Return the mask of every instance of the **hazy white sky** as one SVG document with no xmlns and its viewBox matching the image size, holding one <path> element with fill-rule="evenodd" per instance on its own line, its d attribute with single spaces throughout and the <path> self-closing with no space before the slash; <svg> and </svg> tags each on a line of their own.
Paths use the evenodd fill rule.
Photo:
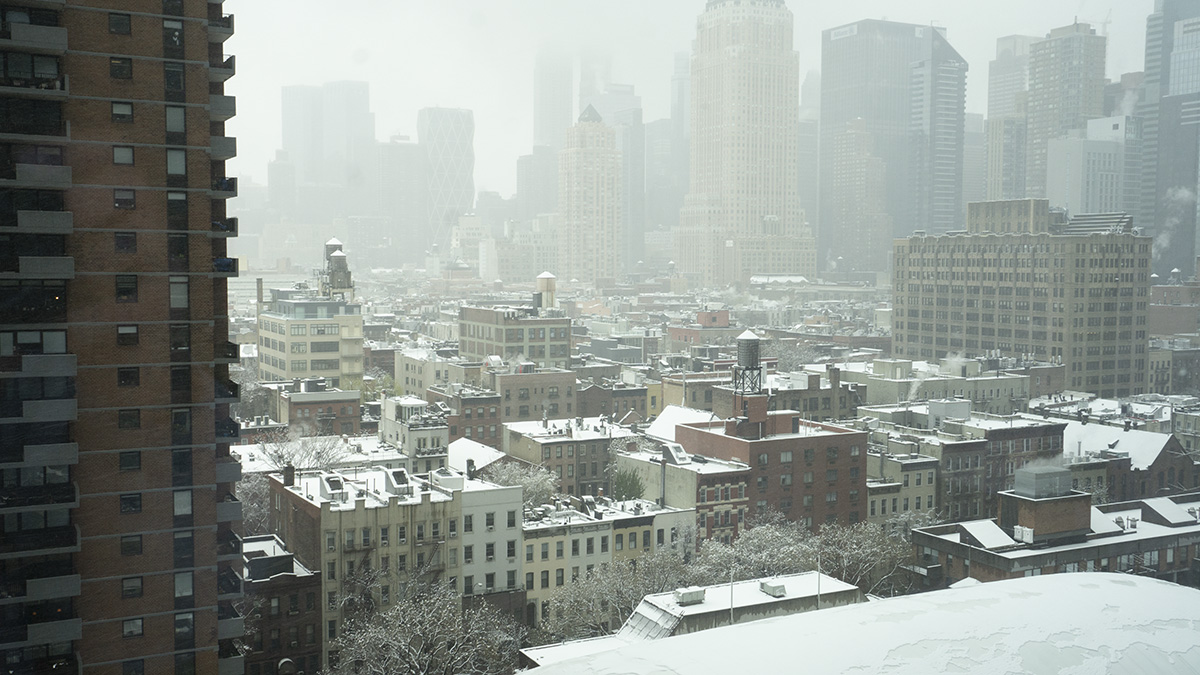
<svg viewBox="0 0 1200 675">
<path fill-rule="evenodd" d="M 532 76 L 534 55 L 544 42 L 601 46 L 613 52 L 613 81 L 635 85 L 643 100 L 646 122 L 669 116 L 669 87 L 674 52 L 690 50 L 696 17 L 704 7 L 704 0 L 346 0 L 334 4 L 312 0 L 226 0 L 225 10 L 235 15 L 236 33 L 225 45 L 226 53 L 237 55 L 237 75 L 227 85 L 227 92 L 238 97 L 238 115 L 229 123 L 228 132 L 238 137 L 239 155 L 230 165 L 231 172 L 265 182 L 265 167 L 280 144 L 280 86 L 349 79 L 369 81 L 378 139 L 400 134 L 415 137 L 417 109 L 430 106 L 461 107 L 475 111 L 476 190 L 496 190 L 507 197 L 515 188 L 515 158 L 529 152 L 532 141 Z M 1011 34 L 1041 35 L 1076 18 L 1097 24 L 1109 17 L 1108 76 L 1143 69 L 1145 18 L 1154 8 L 1150 0 L 787 0 L 795 16 L 795 45 L 803 72 L 820 67 L 820 31 L 867 17 L 947 27 L 949 40 L 969 62 L 967 111 L 985 112 L 988 61 L 994 56 L 995 38 Z"/>
</svg>

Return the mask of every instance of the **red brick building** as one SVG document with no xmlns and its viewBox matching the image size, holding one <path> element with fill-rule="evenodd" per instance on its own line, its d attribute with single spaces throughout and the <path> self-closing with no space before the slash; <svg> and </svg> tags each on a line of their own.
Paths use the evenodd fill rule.
<svg viewBox="0 0 1200 675">
<path fill-rule="evenodd" d="M 256 629 L 247 635 L 247 645 L 253 650 L 245 656 L 245 675 L 269 675 L 276 672 L 276 666 L 284 658 L 291 659 L 298 669 L 313 673 L 319 670 L 322 651 L 321 581 L 319 571 L 310 570 L 297 560 L 276 535 L 261 535 L 245 538 L 243 548 L 245 559 L 245 593 L 252 602 L 251 624 Z"/>
<path fill-rule="evenodd" d="M 766 395 L 735 395 L 737 406 L 744 411 L 740 418 L 678 425 L 675 439 L 688 452 L 748 463 L 753 483 L 747 488 L 748 503 L 746 517 L 752 518 L 769 511 L 778 511 L 788 518 L 813 529 L 823 523 L 851 524 L 866 518 L 866 465 L 867 433 L 833 425 L 806 421 L 793 411 L 768 411 Z"/>
</svg>

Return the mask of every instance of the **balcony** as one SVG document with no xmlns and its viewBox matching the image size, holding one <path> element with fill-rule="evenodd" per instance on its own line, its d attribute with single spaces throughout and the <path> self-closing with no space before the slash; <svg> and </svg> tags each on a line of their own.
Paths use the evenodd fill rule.
<svg viewBox="0 0 1200 675">
<path fill-rule="evenodd" d="M 215 425 L 215 431 L 217 439 L 226 441 L 231 440 L 235 440 L 239 437 L 240 425 L 231 418 L 226 417 L 216 420 Z"/>
<path fill-rule="evenodd" d="M 19 454 L 11 460 L 18 464 L 49 465 L 78 464 L 78 443 L 62 443 L 55 444 L 26 445 L 19 450 Z"/>
<path fill-rule="evenodd" d="M 218 560 L 225 558 L 241 556 L 242 550 L 242 540 L 234 531 L 227 529 L 218 531 L 217 538 L 218 542 L 217 551 Z"/>
<path fill-rule="evenodd" d="M 230 381 L 217 379 L 214 383 L 214 395 L 215 403 L 237 403 L 239 400 L 240 390 L 237 384 Z"/>
<path fill-rule="evenodd" d="M 210 155 L 212 160 L 219 161 L 227 160 L 236 156 L 237 152 L 237 145 L 235 137 L 223 136 L 210 136 Z"/>
<path fill-rule="evenodd" d="M 244 626 L 244 619 L 229 602 L 219 602 L 218 607 L 218 639 L 223 640 L 243 637 L 245 633 Z"/>
<path fill-rule="evenodd" d="M 242 474 L 240 462 L 230 459 L 218 460 L 215 464 L 215 479 L 216 483 L 235 483 L 240 480 Z"/>
<path fill-rule="evenodd" d="M 78 506 L 78 496 L 76 486 L 72 483 L 34 486 L 8 487 L 0 494 L 0 512 L 8 512 L 16 510 L 36 510 L 31 507 L 64 506 L 74 508 Z"/>
<path fill-rule="evenodd" d="M 21 401 L 16 402 L 20 407 L 19 412 L 14 408 L 10 408 L 6 402 L 0 403 L 0 418 L 12 421 L 43 422 L 60 421 L 77 421 L 77 399 L 71 398 L 69 399 L 56 399 Z"/>
<path fill-rule="evenodd" d="M 236 197 L 238 192 L 238 182 L 236 177 L 220 177 L 213 179 L 212 186 L 212 197 L 218 199 L 228 199 Z"/>
<path fill-rule="evenodd" d="M 208 19 L 208 42 L 215 44 L 222 43 L 234 34 L 234 17 L 231 13 L 218 17 Z"/>
<path fill-rule="evenodd" d="M 0 264 L 0 278 L 17 279 L 54 279 L 69 280 L 75 278 L 74 258 L 69 256 L 20 256 L 13 260 Z M 15 261 L 15 265 L 9 263 Z"/>
<path fill-rule="evenodd" d="M 0 357 L 0 372 L 20 373 L 24 377 L 74 377 L 77 373 L 77 357 L 73 354 L 23 354 L 9 357 Z"/>
<path fill-rule="evenodd" d="M 220 570 L 217 575 L 218 587 L 218 596 L 237 596 L 242 595 L 242 579 L 234 572 L 232 568 L 226 567 Z M 222 597 L 218 599 L 227 599 Z"/>
<path fill-rule="evenodd" d="M 18 164 L 14 165 L 13 171 L 7 175 L 0 174 L 0 179 L 15 181 L 15 184 L 6 184 L 5 187 L 25 187 L 68 188 L 72 186 L 72 174 L 70 166 L 64 166 L 33 164 Z"/>
<path fill-rule="evenodd" d="M 231 217 L 219 220 L 213 220 L 211 223 L 211 233 L 214 238 L 219 238 L 236 237 L 238 234 L 238 217 Z"/>
<path fill-rule="evenodd" d="M 226 656 L 223 652 L 218 659 L 218 670 L 217 675 L 243 675 L 244 671 L 244 658 L 240 653 Z"/>
<path fill-rule="evenodd" d="M 224 82 L 232 77 L 235 73 L 235 56 L 228 56 L 218 64 L 210 64 L 209 75 L 210 82 Z"/>
<path fill-rule="evenodd" d="M 223 522 L 233 522 L 242 520 L 242 504 L 230 493 L 225 496 L 224 500 L 216 503 L 216 519 L 218 523 Z"/>
<path fill-rule="evenodd" d="M 75 525 L 65 526 L 26 531 L 6 534 L 0 541 L 0 558 L 9 559 L 34 555 L 50 555 L 60 553 L 78 552 L 79 548 L 79 532 Z"/>
<path fill-rule="evenodd" d="M 66 99 L 69 93 L 69 80 L 66 75 L 60 75 L 53 77 L 18 77 L 0 76 L 0 95 L 13 95 L 25 98 Z"/>
<path fill-rule="evenodd" d="M 53 656 L 36 656 L 39 652 L 32 650 L 24 653 L 20 650 L 9 651 L 9 657 L 5 664 L 8 673 L 37 675 L 79 673 L 81 672 L 79 663 L 75 654 L 69 654 Z"/>
<path fill-rule="evenodd" d="M 0 577 L 0 604 L 10 604 L 16 602 L 36 602 L 58 598 L 75 597 L 81 593 L 80 578 L 69 561 L 41 562 L 22 567 Z"/>
<path fill-rule="evenodd" d="M 226 341 L 224 342 L 219 342 L 214 345 L 214 361 L 218 363 L 229 364 L 238 362 L 240 354 L 239 345 Z"/>
<path fill-rule="evenodd" d="M 235 258 L 223 257 L 213 258 L 213 270 L 214 276 L 228 278 L 234 277 L 238 276 L 238 260 Z"/>
<path fill-rule="evenodd" d="M 73 213 L 69 211 L 36 211 L 22 210 L 17 212 L 17 229 L 23 233 L 40 234 L 71 234 L 73 230 Z"/>
<path fill-rule="evenodd" d="M 210 98 L 209 112 L 211 121 L 227 121 L 236 115 L 236 98 L 228 95 L 220 95 L 212 94 Z"/>
<path fill-rule="evenodd" d="M 64 54 L 67 48 L 67 29 L 63 27 L 39 25 L 28 23 L 5 22 L 0 25 L 0 49 L 47 54 Z"/>
</svg>

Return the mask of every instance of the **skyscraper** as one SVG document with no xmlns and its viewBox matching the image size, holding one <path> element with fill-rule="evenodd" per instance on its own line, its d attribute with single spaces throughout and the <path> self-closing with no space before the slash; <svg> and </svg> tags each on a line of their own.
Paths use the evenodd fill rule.
<svg viewBox="0 0 1200 675">
<path fill-rule="evenodd" d="M 1047 196 L 1050 206 L 1064 208 L 1070 215 L 1123 212 L 1135 215 L 1140 198 L 1140 184 L 1142 176 L 1142 119 L 1130 116 L 1090 119 L 1085 131 L 1073 131 L 1066 137 L 1049 140 L 1047 156 Z"/>
<path fill-rule="evenodd" d="M 692 62 L 691 93 L 690 182 L 677 233 L 679 271 L 707 285 L 745 281 L 754 273 L 812 274 L 815 270 L 815 253 L 810 232 L 805 227 L 797 193 L 796 164 L 799 93 L 798 55 L 793 48 L 793 16 L 782 0 L 739 2 L 732 0 L 710 0 L 699 18 Z"/>
<path fill-rule="evenodd" d="M 621 153 L 622 205 L 622 263 L 625 270 L 632 270 L 642 251 L 642 236 L 645 226 L 646 170 L 645 127 L 643 123 L 641 97 L 635 94 L 633 85 L 609 83 L 601 93 L 584 98 L 581 102 L 584 106 L 591 105 L 605 123 L 614 130 L 617 150 Z"/>
<path fill-rule="evenodd" d="M 1087 23 L 1077 23 L 1052 30 L 1046 38 L 1030 45 L 1026 146 L 1026 197 L 1045 198 L 1047 183 L 1047 147 L 1051 139 L 1066 136 L 1071 130 L 1084 128 L 1088 120 L 1103 116 L 1105 72 L 1106 37 L 1098 35 Z"/>
<path fill-rule="evenodd" d="M 1197 216 L 1197 186 L 1200 182 L 1200 45 L 1200 17 L 1177 20 L 1174 24 L 1170 62 L 1170 75 L 1156 109 L 1156 154 L 1154 226 L 1151 231 L 1154 235 L 1154 263 L 1156 271 L 1164 277 L 1177 267 L 1189 277 L 1195 268 L 1197 252 L 1200 248 L 1200 220 Z"/>
<path fill-rule="evenodd" d="M 988 96 L 988 114 L 985 123 L 986 162 L 986 200 L 1012 200 L 1024 198 L 1025 189 L 1026 154 L 1025 150 L 1029 60 L 1029 46 L 1040 38 L 1032 36 L 1012 35 L 996 39 L 996 57 L 989 63 Z"/>
<path fill-rule="evenodd" d="M 378 205 L 378 213 L 390 222 L 391 241 L 388 246 L 400 262 L 417 262 L 423 260 L 422 253 L 431 241 L 429 237 L 427 200 L 429 194 L 425 147 L 405 137 L 394 137 L 389 142 L 377 144 L 378 174 L 376 201 Z M 353 246 L 363 245 L 352 241 Z"/>
<path fill-rule="evenodd" d="M 946 40 L 945 29 L 877 20 L 864 20 L 822 32 L 821 113 L 821 147 L 831 146 L 834 134 L 842 133 L 852 121 L 862 118 L 861 132 L 872 135 L 871 153 L 884 161 L 886 210 L 896 236 L 904 236 L 916 229 L 952 229 L 958 219 L 961 199 L 963 122 L 966 63 Z M 860 223 L 838 220 L 830 205 L 845 202 L 824 188 L 834 184 L 839 167 L 833 153 L 821 153 L 822 204 L 819 225 L 821 255 L 827 259 L 850 258 Z"/>
<path fill-rule="evenodd" d="M 985 123 L 982 115 L 968 112 L 965 116 L 963 151 L 962 208 L 960 222 L 966 223 L 966 203 L 986 200 L 987 182 L 987 153 Z"/>
<path fill-rule="evenodd" d="M 474 204 L 474 121 L 472 111 L 463 109 L 425 108 L 418 112 L 418 141 L 425 149 L 428 186 L 428 225 L 431 241 L 444 247 L 449 243 L 451 230 L 457 224 L 458 216 L 472 209 Z"/>
<path fill-rule="evenodd" d="M 987 119 L 993 119 L 1010 115 L 1024 115 L 1024 100 L 1028 90 L 1029 52 L 1030 45 L 1040 39 L 1034 36 L 1010 35 L 996 39 L 996 57 L 989 62 L 988 81 Z"/>
<path fill-rule="evenodd" d="M 620 271 L 623 248 L 621 211 L 622 205 L 621 155 L 617 149 L 614 130 L 605 124 L 593 107 L 588 106 L 580 116 L 578 123 L 568 131 L 566 143 L 559 155 L 559 203 L 561 222 L 558 239 L 559 247 L 559 277 L 589 282 L 605 279 L 614 279 Z"/>
<path fill-rule="evenodd" d="M 940 233 L 960 228 L 966 219 L 963 201 L 963 162 L 965 134 L 965 95 L 967 63 L 946 40 L 943 33 L 930 28 L 922 31 L 925 44 L 922 58 L 912 65 L 910 76 L 910 169 L 909 176 L 913 206 L 908 227 Z"/>
<path fill-rule="evenodd" d="M 1161 100 L 1167 96 L 1188 93 L 1178 89 L 1171 91 L 1172 60 L 1175 50 L 1176 22 L 1200 16 L 1200 3 L 1196 0 L 1155 0 L 1154 11 L 1147 17 L 1145 43 L 1143 91 L 1136 113 L 1143 121 L 1143 172 L 1140 226 L 1157 229 L 1163 226 L 1164 207 L 1170 207 L 1163 199 L 1170 188 L 1166 184 L 1174 180 L 1164 176 L 1165 185 L 1159 188 L 1159 121 Z"/>
<path fill-rule="evenodd" d="M 530 223 L 540 214 L 556 213 L 558 206 L 558 158 L 556 152 L 548 146 L 535 146 L 530 154 L 519 157 L 517 163 L 517 181 L 518 219 L 524 223 Z"/>
<path fill-rule="evenodd" d="M 573 99 L 573 63 L 571 58 L 559 50 L 544 47 L 536 56 L 534 75 L 534 127 L 533 146 L 549 146 L 556 151 L 562 147 L 567 129 L 571 126 Z"/>
<path fill-rule="evenodd" d="M 0 177 L 3 273 L 0 277 L 0 377 L 4 384 L 0 417 L 0 515 L 0 576 L 4 581 L 0 642 L 5 669 L 14 672 L 234 672 L 242 664 L 231 638 L 242 636 L 241 619 L 230 603 L 240 595 L 240 504 L 232 495 L 241 470 L 228 448 L 239 432 L 228 411 L 239 395 L 227 372 L 239 355 L 227 336 L 226 279 L 237 275 L 237 261 L 226 256 L 226 238 L 237 233 L 237 221 L 226 218 L 225 200 L 236 195 L 236 179 L 225 177 L 225 161 L 234 155 L 235 140 L 223 134 L 235 102 L 222 92 L 236 67 L 221 45 L 234 31 L 218 3 L 35 2 L 32 9 L 6 9 L 6 59 L 33 65 L 22 77 L 7 76 L 0 100 L 6 169 Z"/>
</svg>

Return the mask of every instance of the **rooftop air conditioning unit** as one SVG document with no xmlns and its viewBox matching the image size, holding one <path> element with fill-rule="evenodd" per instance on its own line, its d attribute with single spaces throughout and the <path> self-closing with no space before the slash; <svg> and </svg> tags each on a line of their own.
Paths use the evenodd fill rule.
<svg viewBox="0 0 1200 675">
<path fill-rule="evenodd" d="M 764 593 L 775 598 L 783 598 L 786 594 L 786 588 L 784 583 L 776 580 L 765 580 L 760 582 L 760 590 Z"/>
<path fill-rule="evenodd" d="M 493 562 L 495 558 L 494 556 L 486 556 L 486 561 L 489 562 Z"/>
<path fill-rule="evenodd" d="M 680 606 L 689 606 L 703 603 L 705 599 L 705 589 L 701 587 L 690 587 L 686 588 L 681 588 L 674 591 L 675 602 Z"/>
<path fill-rule="evenodd" d="M 456 538 L 458 535 L 459 534 L 455 531 L 456 532 L 450 532 L 449 535 L 452 538 Z"/>
</svg>

